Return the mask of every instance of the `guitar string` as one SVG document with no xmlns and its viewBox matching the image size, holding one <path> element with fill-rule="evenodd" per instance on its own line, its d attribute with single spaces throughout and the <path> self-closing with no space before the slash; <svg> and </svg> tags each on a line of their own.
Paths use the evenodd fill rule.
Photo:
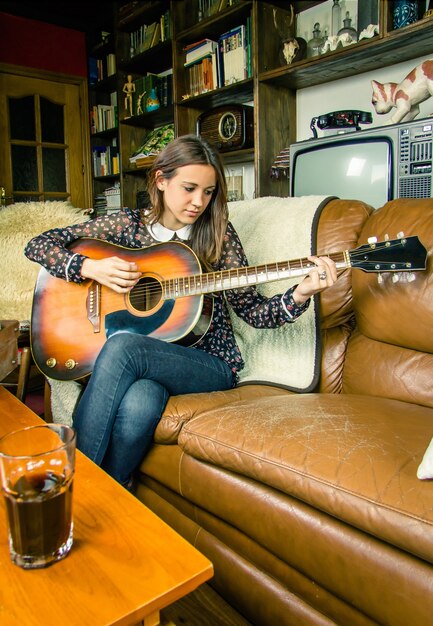
<svg viewBox="0 0 433 626">
<path fill-rule="evenodd" d="M 191 281 L 194 285 L 197 281 L 206 283 L 206 287 L 212 290 L 223 290 L 218 285 L 231 280 L 232 274 L 237 274 L 233 279 L 239 278 L 240 273 L 242 278 L 246 278 L 248 285 L 260 283 L 260 281 L 255 279 L 256 275 L 282 271 L 290 271 L 292 263 L 294 269 L 302 269 L 309 270 L 311 264 L 307 263 L 303 268 L 303 259 L 299 261 L 282 262 L 250 267 L 240 268 L 205 274 L 199 274 L 182 277 L 176 277 L 162 281 L 155 286 L 149 285 L 141 287 L 143 292 L 157 293 L 163 290 L 160 285 L 166 285 L 174 281 L 176 284 L 175 291 L 178 291 L 181 283 L 188 283 L 188 289 L 192 288 L 189 284 Z M 404 271 L 404 269 L 397 269 L 393 266 L 396 261 L 382 261 L 380 269 L 375 270 L 375 272 L 384 272 L 388 269 L 396 269 L 396 271 Z M 364 257 L 366 250 L 361 250 L 351 253 L 352 258 L 357 256 Z M 345 253 L 332 253 L 327 256 L 340 256 Z M 133 291 L 140 294 L 140 286 Z M 274 278 L 269 282 L 279 280 L 278 278 Z M 254 281 L 247 281 L 253 276 Z M 240 288 L 237 284 L 234 288 Z M 346 265 L 346 269 L 351 266 Z M 391 243 L 388 248 L 392 247 Z M 202 284 L 198 287 L 202 288 Z M 285 267 L 278 267 L 281 265 Z"/>
<path fill-rule="evenodd" d="M 285 276 L 268 280 L 259 280 L 265 275 L 281 272 L 286 272 L 302 268 L 307 273 L 311 266 L 311 262 L 306 259 L 299 260 L 275 262 L 254 266 L 242 267 L 206 273 L 168 278 L 160 281 L 151 277 L 154 282 L 147 285 L 139 285 L 133 288 L 133 293 L 139 295 L 146 293 L 154 295 L 165 291 L 173 295 L 181 290 L 183 296 L 198 295 L 207 291 L 221 291 L 231 287 L 224 288 L 221 286 L 228 281 L 246 281 L 242 284 L 236 284 L 230 288 L 236 289 L 266 282 L 273 282 L 290 278 Z M 344 253 L 334 253 L 342 262 Z M 139 280 L 146 280 L 145 277 Z M 187 292 L 191 290 L 191 295 Z"/>
<path fill-rule="evenodd" d="M 194 275 L 169 278 L 159 281 L 157 279 L 151 278 L 153 282 L 145 285 L 138 283 L 132 288 L 133 295 L 156 294 L 166 291 L 175 292 L 183 291 L 183 295 L 199 295 L 208 291 L 222 291 L 228 289 L 238 289 L 249 286 L 282 280 L 287 280 L 297 277 L 283 276 L 261 281 L 254 278 L 254 273 L 237 276 L 216 276 L 211 279 L 209 274 L 198 274 Z M 392 263 L 381 263 L 381 268 L 370 272 L 373 273 L 385 273 L 391 271 L 411 271 L 411 267 L 406 269 L 402 268 L 396 269 L 392 267 Z M 231 281 L 236 282 L 236 285 L 225 287 L 221 286 L 225 283 Z M 272 273 L 279 270 L 269 270 L 261 273 Z M 144 276 L 140 281 L 147 279 Z M 351 269 L 347 267 L 345 269 Z"/>
</svg>

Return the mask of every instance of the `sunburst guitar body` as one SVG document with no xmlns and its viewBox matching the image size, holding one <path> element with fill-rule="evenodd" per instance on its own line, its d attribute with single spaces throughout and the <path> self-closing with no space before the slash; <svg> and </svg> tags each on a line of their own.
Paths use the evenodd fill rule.
<svg viewBox="0 0 433 626">
<path fill-rule="evenodd" d="M 73 251 L 94 259 L 100 259 L 115 255 L 136 264 L 143 277 L 128 294 L 120 294 L 93 281 L 77 284 L 52 276 L 44 268 L 39 271 L 33 300 L 31 330 L 31 342 L 33 357 L 38 367 L 46 376 L 61 380 L 71 380 L 85 377 L 92 371 L 95 360 L 107 338 L 116 332 L 125 331 L 148 335 L 165 341 L 193 345 L 206 332 L 212 317 L 212 299 L 200 293 L 181 297 L 166 297 L 167 287 L 176 295 L 176 284 L 179 278 L 200 274 L 200 264 L 194 253 L 183 243 L 163 243 L 143 249 L 130 249 L 94 239 L 80 239 L 70 247 Z"/>
</svg>

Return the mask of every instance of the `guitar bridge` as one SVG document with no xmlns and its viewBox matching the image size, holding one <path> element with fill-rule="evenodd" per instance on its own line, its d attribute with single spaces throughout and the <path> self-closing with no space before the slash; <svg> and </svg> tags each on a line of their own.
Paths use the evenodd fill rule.
<svg viewBox="0 0 433 626">
<path fill-rule="evenodd" d="M 98 282 L 92 281 L 91 285 L 89 286 L 86 301 L 87 317 L 93 327 L 93 333 L 100 333 L 100 307 L 101 291 L 101 287 Z"/>
</svg>

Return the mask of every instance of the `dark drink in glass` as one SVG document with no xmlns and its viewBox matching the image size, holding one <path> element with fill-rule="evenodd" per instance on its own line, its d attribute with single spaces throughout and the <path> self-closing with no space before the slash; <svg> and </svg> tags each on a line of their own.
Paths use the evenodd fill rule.
<svg viewBox="0 0 433 626">
<path fill-rule="evenodd" d="M 42 559 L 43 563 L 52 558 L 61 557 L 64 550 L 69 551 L 72 544 L 72 477 L 68 479 L 61 475 L 50 472 L 42 474 L 36 474 L 30 477 L 21 477 L 11 491 L 5 492 L 6 506 L 9 524 L 10 542 L 10 551 L 20 555 L 23 561 L 27 560 Z"/>
<path fill-rule="evenodd" d="M 66 556 L 72 547 L 73 538 L 72 498 L 75 454 L 75 432 L 68 426 L 56 424 L 48 424 L 41 426 L 28 428 L 7 435 L 0 440 L 0 471 L 8 521 L 10 554 L 13 562 L 24 568 L 33 568 L 44 567 Z"/>
</svg>

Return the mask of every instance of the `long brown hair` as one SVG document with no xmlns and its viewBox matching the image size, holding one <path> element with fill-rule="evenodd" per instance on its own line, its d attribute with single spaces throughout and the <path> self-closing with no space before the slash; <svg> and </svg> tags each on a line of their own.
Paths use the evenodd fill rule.
<svg viewBox="0 0 433 626">
<path fill-rule="evenodd" d="M 208 206 L 193 225 L 190 243 L 191 247 L 204 265 L 208 268 L 220 258 L 223 242 L 228 220 L 227 195 L 227 188 L 223 165 L 219 155 L 204 138 L 192 134 L 180 136 L 172 141 L 159 153 L 149 173 L 147 186 L 151 207 L 145 218 L 148 223 L 158 222 L 161 218 L 164 210 L 163 193 L 156 185 L 156 172 L 160 170 L 160 175 L 166 179 L 170 179 L 176 175 L 177 169 L 183 166 L 196 164 L 205 165 L 210 165 L 214 168 L 216 176 L 216 186 Z"/>
</svg>

